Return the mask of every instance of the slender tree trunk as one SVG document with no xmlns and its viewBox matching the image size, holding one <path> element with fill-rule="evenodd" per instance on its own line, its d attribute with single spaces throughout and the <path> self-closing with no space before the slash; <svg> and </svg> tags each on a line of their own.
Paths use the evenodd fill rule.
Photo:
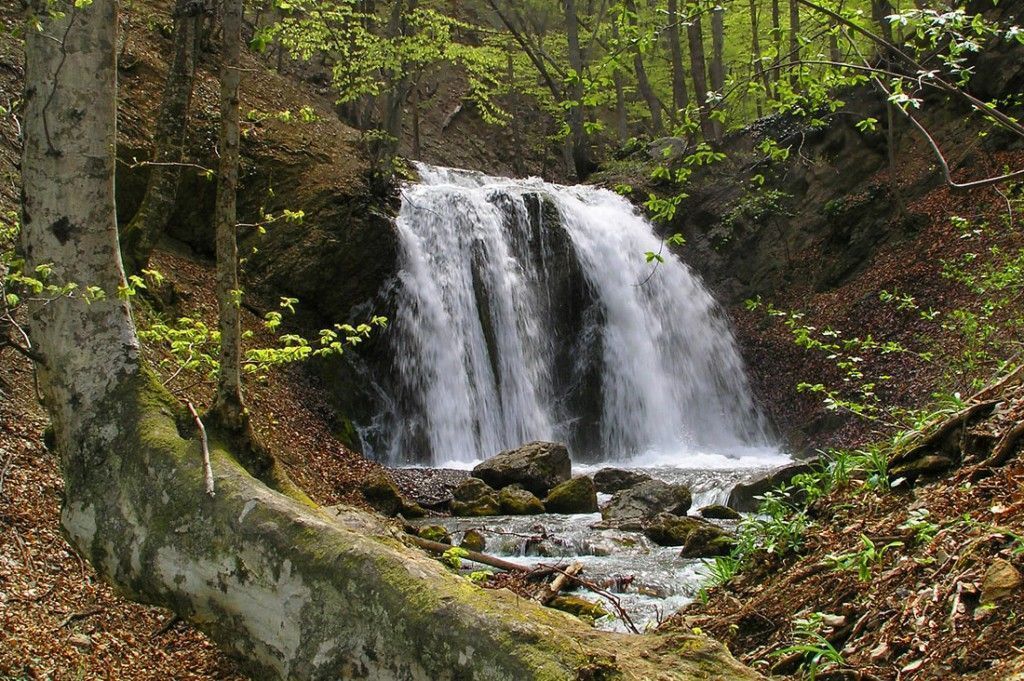
<svg viewBox="0 0 1024 681">
<path fill-rule="evenodd" d="M 770 90 L 770 82 L 763 68 L 762 55 L 760 44 L 759 27 L 759 21 L 757 3 L 758 0 L 749 0 L 749 13 L 752 31 L 752 61 L 754 78 L 763 85 L 766 95 Z M 763 111 L 760 96 L 755 95 L 756 111 L 759 118 L 763 115 Z"/>
<path fill-rule="evenodd" d="M 702 26 L 702 18 L 698 9 L 695 14 L 690 17 L 687 33 L 691 64 L 691 70 L 696 98 L 699 109 L 699 117 L 702 134 L 705 140 L 710 143 L 717 140 L 714 123 L 710 116 L 707 99 L 708 87 L 706 75 L 706 63 L 703 43 Z"/>
<path fill-rule="evenodd" d="M 219 152 L 220 159 L 215 210 L 217 273 L 216 291 L 220 318 L 219 328 L 221 336 L 220 367 L 214 409 L 224 426 L 239 432 L 245 427 L 246 421 L 241 380 L 241 335 L 240 306 L 241 288 L 238 275 L 237 220 L 236 200 L 240 154 L 239 99 L 242 0 L 222 0 L 222 28 L 223 36 L 221 72 Z"/>
<path fill-rule="evenodd" d="M 788 47 L 789 51 L 788 60 L 791 64 L 799 61 L 800 57 L 799 36 L 800 38 L 800 21 L 799 4 L 798 0 L 789 0 L 789 43 Z M 799 80 L 800 66 L 795 66 L 791 76 L 791 82 L 794 90 L 800 90 Z"/>
<path fill-rule="evenodd" d="M 777 67 L 781 64 L 782 54 L 782 38 L 781 17 L 780 0 L 771 0 L 771 24 L 772 42 L 775 53 L 775 57 L 773 61 L 773 67 L 769 73 L 774 83 L 780 79 L 780 71 Z"/>
<path fill-rule="evenodd" d="M 712 39 L 712 55 L 710 72 L 712 89 L 719 97 L 724 93 L 725 83 L 724 44 L 724 20 L 725 10 L 722 5 L 716 4 L 711 11 Z M 718 121 L 713 121 L 716 143 L 722 140 L 722 124 Z"/>
<path fill-rule="evenodd" d="M 659 136 L 664 134 L 664 126 L 662 118 L 662 107 L 651 85 L 643 60 L 643 56 L 639 44 L 635 41 L 632 48 L 634 69 L 637 82 L 637 87 L 641 95 L 647 103 L 651 114 L 651 128 L 654 135 Z M 626 0 L 626 6 L 631 15 L 630 22 L 634 27 L 638 24 L 637 9 L 634 0 Z"/>
<path fill-rule="evenodd" d="M 573 165 L 577 178 L 582 182 L 593 170 L 593 163 L 590 156 L 584 121 L 583 97 L 584 93 L 583 83 L 584 67 L 578 32 L 578 18 L 575 0 L 564 0 L 566 32 L 569 64 L 575 75 L 568 89 L 572 104 L 568 110 L 571 150 Z"/>
<path fill-rule="evenodd" d="M 668 0 L 668 18 L 669 22 L 668 35 L 670 54 L 673 97 L 673 105 L 677 111 L 683 111 L 689 106 L 689 98 L 686 83 L 686 72 L 683 63 L 680 35 L 680 23 L 682 19 L 678 11 L 678 0 Z"/>
<path fill-rule="evenodd" d="M 623 72 L 615 63 L 612 75 L 616 98 L 615 103 L 615 115 L 617 131 L 619 140 L 623 142 L 629 138 L 628 120 L 626 106 L 625 88 Z M 619 28 L 617 22 L 613 21 L 611 30 L 614 43 L 618 46 L 620 37 Z"/>
<path fill-rule="evenodd" d="M 198 442 L 181 437 L 174 414 L 181 410 L 143 367 L 127 301 L 116 295 L 124 280 L 118 246 L 114 192 L 116 128 L 116 1 L 96 0 L 83 7 L 34 0 L 39 29 L 27 31 L 24 112 L 22 246 L 29 267 L 52 263 L 54 281 L 100 286 L 108 297 L 89 303 L 67 296 L 30 309 L 30 333 L 41 356 L 40 383 L 52 420 L 64 483 L 61 522 L 68 540 L 122 595 L 173 609 L 238 658 L 251 678 L 299 681 L 347 678 L 468 680 L 594 678 L 596 674 L 675 680 L 753 681 L 761 677 L 735 662 L 721 645 L 699 635 L 628 636 L 597 631 L 572 618 L 501 591 L 484 592 L 421 553 L 402 545 L 379 520 L 351 508 L 330 511 L 277 494 L 242 471 L 215 434 L 210 446 L 216 496 L 204 490 L 204 467 Z"/>
<path fill-rule="evenodd" d="M 122 251 L 127 272 L 136 273 L 145 268 L 152 252 L 166 228 L 174 207 L 179 181 L 193 88 L 201 6 L 190 0 L 177 0 L 174 11 L 173 57 L 165 84 L 154 137 L 154 154 L 146 191 L 135 215 L 122 232 Z"/>
</svg>

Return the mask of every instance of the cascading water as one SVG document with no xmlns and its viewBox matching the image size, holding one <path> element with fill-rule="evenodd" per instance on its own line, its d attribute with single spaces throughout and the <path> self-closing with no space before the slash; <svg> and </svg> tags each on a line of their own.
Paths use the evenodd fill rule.
<svg viewBox="0 0 1024 681">
<path fill-rule="evenodd" d="M 389 407 L 375 425 L 378 455 L 395 464 L 465 465 L 536 438 L 568 441 L 575 460 L 651 462 L 698 469 L 708 454 L 733 457 L 770 448 L 765 424 L 752 399 L 728 323 L 691 269 L 664 250 L 663 262 L 648 262 L 645 253 L 663 251 L 650 226 L 626 200 L 602 188 L 557 186 L 536 179 L 514 180 L 420 165 L 421 183 L 405 188 L 398 226 L 402 270 L 392 337 L 393 368 L 385 390 Z"/>
</svg>

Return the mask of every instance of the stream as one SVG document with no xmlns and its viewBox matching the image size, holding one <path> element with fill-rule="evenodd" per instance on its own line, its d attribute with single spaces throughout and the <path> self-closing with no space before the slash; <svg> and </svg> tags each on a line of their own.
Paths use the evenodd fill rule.
<svg viewBox="0 0 1024 681">
<path fill-rule="evenodd" d="M 581 515 L 544 514 L 529 516 L 493 516 L 482 518 L 430 518 L 417 522 L 422 525 L 440 525 L 447 528 L 457 546 L 466 530 L 475 529 L 483 534 L 487 542 L 486 553 L 528 566 L 543 564 L 565 567 L 577 561 L 584 566 L 582 577 L 611 592 L 639 629 L 653 627 L 695 598 L 708 578 L 704 560 L 679 558 L 680 547 L 660 547 L 639 532 L 600 528 L 601 514 Z M 779 454 L 771 459 L 763 455 L 732 460 L 722 457 L 708 457 L 718 468 L 689 469 L 663 466 L 634 468 L 664 482 L 687 484 L 693 496 L 691 514 L 708 505 L 725 503 L 732 487 L 739 483 L 748 482 L 790 461 Z M 603 605 L 611 615 L 595 622 L 599 628 L 620 631 L 628 630 L 609 602 Z M 575 467 L 575 474 L 591 474 L 604 465 L 585 465 Z M 608 600 L 601 595 L 583 590 L 577 594 L 596 602 Z M 738 521 L 710 521 L 730 531 L 737 529 Z M 612 495 L 599 494 L 599 503 L 603 505 Z M 475 570 L 483 566 L 466 563 Z"/>
</svg>

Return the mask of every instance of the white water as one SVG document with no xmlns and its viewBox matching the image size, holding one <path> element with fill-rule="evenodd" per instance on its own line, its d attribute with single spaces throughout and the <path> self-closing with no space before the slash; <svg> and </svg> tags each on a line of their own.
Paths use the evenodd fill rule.
<svg viewBox="0 0 1024 681">
<path fill-rule="evenodd" d="M 649 225 L 626 200 L 604 189 L 489 177 L 464 171 L 419 166 L 422 182 L 405 188 L 398 224 L 401 264 L 397 314 L 393 322 L 395 368 L 388 395 L 392 408 L 377 422 L 384 444 L 378 455 L 393 463 L 464 466 L 536 438 L 568 441 L 575 459 L 694 469 L 761 467 L 782 462 L 750 394 L 743 366 L 725 318 L 694 272 L 664 249 Z M 665 263 L 655 266 L 644 259 L 646 251 L 663 252 Z"/>
</svg>

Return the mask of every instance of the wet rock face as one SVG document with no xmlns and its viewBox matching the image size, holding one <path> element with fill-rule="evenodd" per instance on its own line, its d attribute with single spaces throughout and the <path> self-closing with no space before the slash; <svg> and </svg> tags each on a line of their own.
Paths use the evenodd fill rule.
<svg viewBox="0 0 1024 681">
<path fill-rule="evenodd" d="M 555 486 L 570 479 L 571 475 L 571 462 L 565 444 L 538 441 L 527 444 L 517 449 L 505 451 L 475 467 L 472 473 L 473 477 L 481 480 L 493 488 L 500 489 L 515 484 L 519 485 L 536 496 L 543 497 Z"/>
<path fill-rule="evenodd" d="M 692 498 L 688 488 L 682 485 L 673 485 L 657 480 L 648 480 L 616 493 L 610 502 L 602 511 L 602 516 L 605 521 L 613 525 L 634 524 L 648 520 L 663 512 L 681 516 L 686 514 L 692 502 Z"/>
<path fill-rule="evenodd" d="M 544 502 L 544 506 L 548 512 L 553 513 L 575 514 L 594 513 L 598 511 L 597 492 L 593 480 L 586 476 L 581 476 L 565 482 L 553 488 Z"/>
<path fill-rule="evenodd" d="M 649 475 L 636 471 L 612 468 L 602 468 L 593 475 L 593 480 L 598 492 L 612 494 L 652 479 Z"/>
</svg>

